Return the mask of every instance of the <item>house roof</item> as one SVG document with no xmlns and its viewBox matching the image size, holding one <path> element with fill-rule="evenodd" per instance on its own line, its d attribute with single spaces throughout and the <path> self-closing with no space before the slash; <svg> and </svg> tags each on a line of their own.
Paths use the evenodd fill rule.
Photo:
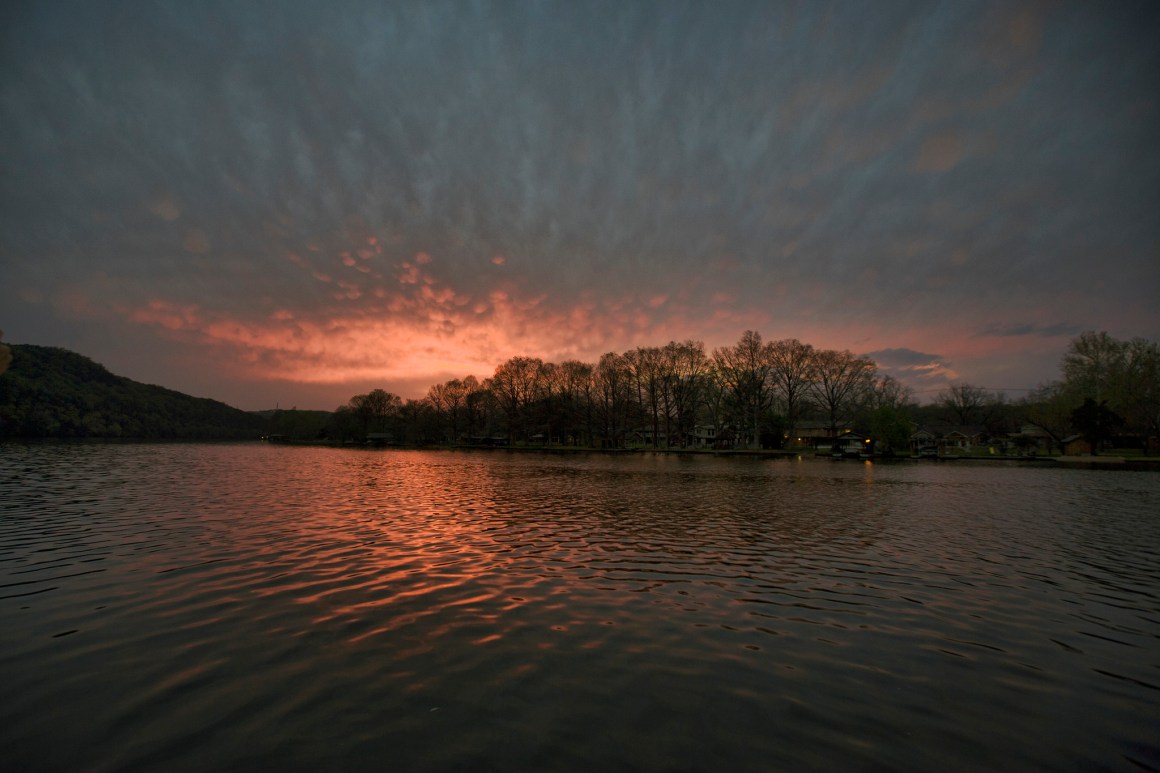
<svg viewBox="0 0 1160 773">
<path fill-rule="evenodd" d="M 988 435 L 986 428 L 980 426 L 964 425 L 934 424 L 918 428 L 910 437 L 928 436 L 933 437 L 947 437 L 955 435 L 969 438 Z"/>
</svg>

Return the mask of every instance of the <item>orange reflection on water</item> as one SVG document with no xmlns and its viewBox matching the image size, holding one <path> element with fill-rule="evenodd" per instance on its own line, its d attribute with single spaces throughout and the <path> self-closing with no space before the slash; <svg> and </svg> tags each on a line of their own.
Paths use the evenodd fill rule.
<svg viewBox="0 0 1160 773">
<path fill-rule="evenodd" d="M 502 635 L 493 629 L 496 606 L 506 604 L 500 584 L 486 581 L 497 569 L 487 520 L 472 515 L 487 508 L 488 498 L 481 479 L 473 479 L 474 493 L 469 501 L 463 500 L 463 471 L 456 465 L 412 464 L 408 452 L 345 451 L 341 477 L 293 487 L 295 509 L 304 515 L 292 524 L 300 539 L 313 547 L 296 558 L 296 579 L 278 586 L 277 595 L 291 595 L 295 604 L 311 608 L 312 625 L 328 628 L 340 627 L 348 642 L 357 642 L 406 629 L 421 622 L 428 638 L 477 625 L 481 644 Z"/>
</svg>

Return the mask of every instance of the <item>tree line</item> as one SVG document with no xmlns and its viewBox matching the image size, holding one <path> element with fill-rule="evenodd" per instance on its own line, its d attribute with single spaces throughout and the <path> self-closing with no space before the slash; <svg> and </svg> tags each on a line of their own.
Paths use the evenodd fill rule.
<svg viewBox="0 0 1160 773">
<path fill-rule="evenodd" d="M 745 331 L 736 344 L 707 351 L 701 341 L 689 340 L 607 354 L 594 363 L 570 360 L 558 364 L 527 356 L 512 357 L 498 366 L 492 376 L 481 381 L 472 376 L 431 386 L 424 399 L 407 401 L 382 390 L 356 396 L 335 411 L 330 430 L 337 439 L 357 438 L 378 432 L 408 443 L 496 442 L 612 448 L 641 445 L 657 448 L 682 448 L 698 443 L 747 448 L 780 448 L 802 420 L 823 420 L 833 433 L 857 419 L 903 446 L 909 433 L 903 409 L 912 402 L 912 393 L 891 376 L 880 374 L 875 362 L 847 351 L 819 349 L 795 339 L 765 341 L 757 331 Z"/>
<path fill-rule="evenodd" d="M 847 427 L 874 438 L 882 449 L 904 450 L 917 427 L 979 427 L 989 436 L 1027 447 L 1035 441 L 1025 429 L 1034 428 L 1060 452 L 1076 434 L 1087 438 L 1094 452 L 1111 443 L 1156 450 L 1160 429 L 1160 346 L 1145 339 L 1118 340 L 1103 332 L 1086 332 L 1072 340 L 1062 360 L 1059 377 L 1017 400 L 968 382 L 950 385 L 930 404 L 918 405 L 911 390 L 878 369 L 873 360 L 844 351 L 820 349 L 792 338 L 766 341 L 756 331 L 746 331 L 735 344 L 708 351 L 694 339 L 606 354 L 595 363 L 570 360 L 558 364 L 527 356 L 511 357 L 483 381 L 470 376 L 431 386 L 424 398 L 405 400 L 380 388 L 354 397 L 333 412 L 286 410 L 254 413 L 116 376 L 89 359 L 62 349 L 15 344 L 4 351 L 12 365 L 0 378 L 0 437 L 251 438 L 262 434 L 339 443 L 377 441 L 414 445 L 466 443 L 675 448 L 705 445 L 734 448 L 778 448 L 798 437 L 803 426 L 823 427 L 832 435 Z"/>
<path fill-rule="evenodd" d="M 1103 332 L 1088 331 L 1073 339 L 1061 363 L 1061 377 L 1036 389 L 1021 405 L 1023 420 L 1043 431 L 1062 452 L 1065 438 L 1079 433 L 1090 442 L 1092 454 L 1114 438 L 1127 436 L 1139 440 L 1147 452 L 1152 452 L 1160 438 L 1160 345 L 1139 337 L 1128 340 L 1118 340 Z"/>
<path fill-rule="evenodd" d="M 1030 426 L 1044 430 L 1061 452 L 1065 438 L 1078 432 L 1093 438 L 1096 447 L 1119 434 L 1142 446 L 1160 436 L 1160 353 L 1155 343 L 1139 339 L 1120 342 L 1104 333 L 1087 332 L 1072 341 L 1063 361 L 1061 378 L 1034 390 L 1019 400 L 967 383 L 950 384 L 931 404 L 918 405 L 912 390 L 879 369 L 872 359 L 844 351 L 816 348 L 795 338 L 766 341 L 757 331 L 746 331 L 735 344 L 707 351 L 701 341 L 690 340 L 607 353 L 594 363 L 573 360 L 557 363 L 520 355 L 501 363 L 489 378 L 464 377 L 431 386 L 422 400 L 404 400 L 382 389 L 356 396 L 335 411 L 325 431 L 334 441 L 364 440 L 369 435 L 404 444 L 494 443 L 615 448 L 629 447 L 682 448 L 700 444 L 734 448 L 779 448 L 792 442 L 803 422 L 826 428 L 831 436 L 848 427 L 874 438 L 882 449 L 905 450 L 917 426 L 975 426 L 993 438 L 1011 436 L 1016 447 L 1026 440 L 1019 430 Z"/>
</svg>

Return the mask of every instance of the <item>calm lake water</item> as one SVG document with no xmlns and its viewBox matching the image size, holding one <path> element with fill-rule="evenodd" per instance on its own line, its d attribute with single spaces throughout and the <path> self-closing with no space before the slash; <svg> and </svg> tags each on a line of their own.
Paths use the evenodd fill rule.
<svg viewBox="0 0 1160 773">
<path fill-rule="evenodd" d="M 252 445 L 44 445 L 0 445 L 0 767 L 12 770 L 566 770 L 1137 769 L 1160 767 L 1160 474 L 975 463 L 875 463 L 638 455 L 631 456 L 345 450 Z"/>
</svg>

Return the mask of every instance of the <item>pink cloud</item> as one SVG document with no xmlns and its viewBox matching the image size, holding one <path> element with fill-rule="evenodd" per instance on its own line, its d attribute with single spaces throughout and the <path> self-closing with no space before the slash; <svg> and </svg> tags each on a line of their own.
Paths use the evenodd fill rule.
<svg viewBox="0 0 1160 773">
<path fill-rule="evenodd" d="M 121 311 L 125 319 L 218 351 L 213 360 L 232 363 L 236 377 L 315 384 L 334 384 L 379 379 L 385 384 L 414 380 L 428 373 L 432 383 L 445 374 L 489 376 L 497 364 L 511 356 L 528 354 L 555 361 L 576 358 L 594 361 L 605 351 L 668 341 L 658 334 L 671 326 L 668 316 L 657 312 L 662 307 L 627 295 L 598 301 L 589 297 L 572 304 L 549 304 L 543 293 L 526 293 L 515 287 L 493 289 L 482 300 L 432 281 L 396 287 L 394 291 L 378 288 L 370 297 L 350 282 L 337 281 L 335 296 L 345 302 L 360 300 L 359 306 L 312 315 L 280 308 L 257 320 L 157 298 Z"/>
<path fill-rule="evenodd" d="M 152 327 L 173 338 L 203 347 L 216 363 L 232 363 L 233 375 L 244 380 L 336 385 L 375 382 L 390 390 L 394 384 L 432 383 L 469 374 L 487 378 L 504 359 L 521 354 L 558 362 L 573 358 L 595 363 L 603 353 L 691 338 L 704 341 L 707 349 L 734 343 L 745 329 L 757 330 L 770 340 L 792 336 L 818 347 L 867 351 L 899 347 L 939 353 L 929 362 L 914 362 L 891 371 L 913 385 L 939 385 L 972 372 L 963 366 L 997 353 L 1017 359 L 1026 339 L 1012 336 L 1000 341 L 977 337 L 971 317 L 957 318 L 954 308 L 943 310 L 939 326 L 898 323 L 891 326 L 861 314 L 842 315 L 809 312 L 826 306 L 811 302 L 809 289 L 781 301 L 757 304 L 709 286 L 709 281 L 677 284 L 659 280 L 651 291 L 587 292 L 565 299 L 542 292 L 515 277 L 467 292 L 422 271 L 416 263 L 403 262 L 395 278 L 367 276 L 365 283 L 327 278 L 333 296 L 329 309 L 268 307 L 258 315 L 190 305 L 174 299 L 153 298 L 117 309 L 122 317 L 136 325 Z"/>
<path fill-rule="evenodd" d="M 401 264 L 398 281 L 403 284 L 417 284 L 420 280 L 422 275 L 417 266 L 405 262 Z"/>
</svg>

